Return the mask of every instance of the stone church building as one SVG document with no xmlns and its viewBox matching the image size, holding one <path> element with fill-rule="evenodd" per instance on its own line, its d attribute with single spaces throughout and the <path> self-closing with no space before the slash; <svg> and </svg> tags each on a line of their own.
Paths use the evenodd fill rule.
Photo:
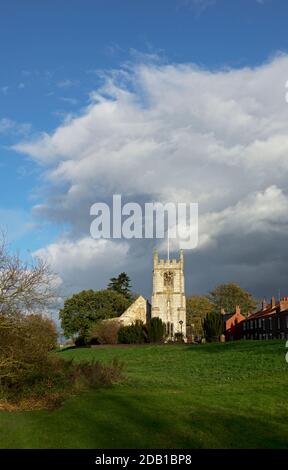
<svg viewBox="0 0 288 470">
<path fill-rule="evenodd" d="M 155 250 L 153 260 L 153 280 L 152 305 L 142 296 L 138 297 L 121 316 L 116 319 L 125 326 L 131 324 L 137 320 L 141 320 L 145 323 L 154 317 L 159 317 L 165 323 L 167 339 L 172 339 L 176 333 L 182 333 L 184 338 L 186 338 L 186 303 L 185 292 L 184 269 L 184 259 L 183 252 L 180 251 L 179 260 L 173 259 L 159 259 L 157 251 Z"/>
</svg>

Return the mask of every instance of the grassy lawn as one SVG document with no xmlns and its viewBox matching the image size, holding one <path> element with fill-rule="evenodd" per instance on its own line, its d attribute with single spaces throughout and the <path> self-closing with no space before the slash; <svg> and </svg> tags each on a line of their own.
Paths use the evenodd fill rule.
<svg viewBox="0 0 288 470">
<path fill-rule="evenodd" d="M 104 389 L 93 389 L 79 396 L 69 399 L 62 408 L 54 411 L 12 412 L 0 412 L 0 448 L 175 448 L 288 448 L 288 365 L 285 361 L 286 350 L 284 341 L 248 341 L 222 344 L 190 345 L 175 345 L 67 350 L 60 353 L 63 357 L 79 359 L 96 358 L 105 361 L 117 357 L 125 363 L 126 382 Z"/>
</svg>

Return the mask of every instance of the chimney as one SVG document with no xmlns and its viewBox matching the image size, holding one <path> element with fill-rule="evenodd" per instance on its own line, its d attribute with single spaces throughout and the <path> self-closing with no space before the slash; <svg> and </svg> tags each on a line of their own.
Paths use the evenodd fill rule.
<svg viewBox="0 0 288 470">
<path fill-rule="evenodd" d="M 271 301 L 271 308 L 274 309 L 276 305 L 276 300 L 275 296 L 272 296 Z"/>
<path fill-rule="evenodd" d="M 266 299 L 264 296 L 262 303 L 262 310 L 265 310 L 267 308 L 267 304 Z"/>
<path fill-rule="evenodd" d="M 240 305 L 236 305 L 235 313 L 236 315 L 240 315 L 241 314 L 241 310 Z"/>
<path fill-rule="evenodd" d="M 281 312 L 288 309 L 288 297 L 283 297 L 280 301 L 280 312 Z"/>
</svg>

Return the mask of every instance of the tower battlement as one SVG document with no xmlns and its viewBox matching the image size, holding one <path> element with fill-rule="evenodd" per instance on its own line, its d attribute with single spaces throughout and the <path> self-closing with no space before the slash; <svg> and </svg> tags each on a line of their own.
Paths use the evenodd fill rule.
<svg viewBox="0 0 288 470">
<path fill-rule="evenodd" d="M 180 266 L 181 262 L 176 260 L 177 259 L 168 260 L 160 259 L 158 263 L 158 266 L 166 268 Z"/>
</svg>

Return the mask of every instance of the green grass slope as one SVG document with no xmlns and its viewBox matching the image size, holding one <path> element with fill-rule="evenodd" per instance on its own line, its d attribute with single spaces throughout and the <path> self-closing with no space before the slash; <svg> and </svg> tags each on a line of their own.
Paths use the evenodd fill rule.
<svg viewBox="0 0 288 470">
<path fill-rule="evenodd" d="M 52 411 L 14 412 L 0 412 L 0 447 L 6 448 L 288 448 L 288 365 L 285 360 L 286 349 L 284 341 L 247 341 L 223 344 L 150 346 L 68 350 L 60 353 L 63 357 L 79 359 L 95 358 L 106 361 L 118 356 L 125 364 L 126 382 L 104 389 L 94 389 L 68 400 L 62 408 Z"/>
</svg>

